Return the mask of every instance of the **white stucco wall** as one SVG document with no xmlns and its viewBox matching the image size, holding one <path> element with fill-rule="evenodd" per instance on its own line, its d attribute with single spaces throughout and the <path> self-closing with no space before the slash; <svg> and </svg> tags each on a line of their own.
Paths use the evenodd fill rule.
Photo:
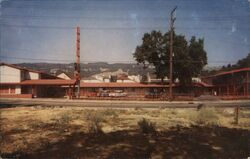
<svg viewBox="0 0 250 159">
<path fill-rule="evenodd" d="M 139 75 L 131 75 L 133 76 L 128 76 L 129 79 L 135 82 L 140 82 L 142 77 Z"/>
<path fill-rule="evenodd" d="M 101 83 L 104 82 L 99 80 L 95 80 L 93 79 L 94 80 L 91 79 L 89 80 L 80 80 L 86 83 Z"/>
<path fill-rule="evenodd" d="M 192 80 L 194 82 L 201 82 L 201 79 L 197 77 L 193 77 Z"/>
<path fill-rule="evenodd" d="M 38 79 L 39 79 L 39 73 L 32 72 L 28 72 L 29 76 L 31 80 Z"/>
<path fill-rule="evenodd" d="M 117 80 L 117 83 L 135 83 L 135 81 L 129 80 Z"/>
<path fill-rule="evenodd" d="M 110 82 L 110 79 L 104 79 L 103 82 L 108 83 Z"/>
<path fill-rule="evenodd" d="M 10 83 L 21 82 L 21 71 L 18 69 L 3 65 L 1 66 L 0 67 L 0 82 L 3 83 Z"/>
<path fill-rule="evenodd" d="M 64 73 L 62 73 L 57 76 L 57 77 L 68 80 L 70 80 L 70 78 Z"/>
<path fill-rule="evenodd" d="M 15 93 L 16 94 L 21 94 L 21 86 L 16 86 Z"/>
</svg>

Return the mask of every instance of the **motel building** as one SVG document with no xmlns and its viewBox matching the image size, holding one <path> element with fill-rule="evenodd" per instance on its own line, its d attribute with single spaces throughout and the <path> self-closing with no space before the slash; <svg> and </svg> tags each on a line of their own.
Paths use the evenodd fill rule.
<svg viewBox="0 0 250 159">
<path fill-rule="evenodd" d="M 147 84 L 131 82 L 130 83 L 126 82 L 112 82 L 106 83 L 108 82 L 98 83 L 89 83 L 81 82 L 80 87 L 81 85 L 81 87 L 80 91 L 81 97 L 91 99 L 128 99 L 132 100 L 149 99 L 166 99 L 167 93 L 169 87 L 168 85 L 152 84 Z"/>
<path fill-rule="evenodd" d="M 0 63 L 0 98 L 67 98 L 71 99 L 75 97 L 74 92 L 76 92 L 76 80 L 70 77 L 63 79 L 65 75 L 58 77 L 39 71 L 23 68 L 12 64 Z M 137 100 L 151 99 L 164 100 L 168 99 L 169 86 L 168 84 L 142 83 L 129 80 L 123 77 L 122 79 L 118 78 L 116 82 L 106 81 L 99 82 L 95 79 L 82 80 L 80 83 L 80 97 L 83 99 L 114 99 Z M 177 83 L 173 84 L 173 90 L 176 101 L 182 96 L 186 99 L 192 99 L 193 97 L 197 97 L 201 95 L 206 94 L 222 97 L 222 99 L 231 98 L 250 98 L 250 68 L 243 68 L 241 69 L 220 73 L 206 77 L 202 77 L 200 81 L 193 82 L 190 86 L 186 86 L 185 90 L 189 90 L 184 94 L 179 91 L 184 88 Z"/>
<path fill-rule="evenodd" d="M 0 63 L 0 97 L 3 98 L 73 98 L 76 86 L 76 80 L 70 78 L 64 79 L 62 78 L 66 78 L 62 75 L 62 77 L 55 76 L 39 71 L 23 68 L 15 65 L 4 63 Z M 154 98 L 167 91 L 169 85 L 146 84 L 142 84 L 137 82 L 127 83 L 123 78 L 122 82 L 108 82 L 110 83 L 105 82 L 97 83 L 89 81 L 87 82 L 81 81 L 80 87 L 81 85 L 80 94 L 81 98 L 89 98 L 93 97 L 95 100 L 97 96 L 99 99 L 113 98 L 121 98 L 125 97 L 128 98 L 130 97 L 134 99 L 140 97 L 144 98 L 145 97 Z"/>
<path fill-rule="evenodd" d="M 211 90 L 213 95 L 220 96 L 226 98 L 250 98 L 250 68 L 240 68 L 242 69 L 237 69 L 230 71 L 223 72 L 213 75 L 205 77 L 202 78 L 202 81 L 210 85 L 212 85 Z"/>
<path fill-rule="evenodd" d="M 66 95 L 65 92 L 72 92 L 72 90 L 75 84 L 75 80 L 65 80 L 49 74 L 43 72 L 19 67 L 15 65 L 3 63 L 1 63 L 0 66 L 0 97 L 3 98 L 26 98 L 49 97 L 63 97 Z"/>
<path fill-rule="evenodd" d="M 0 97 L 3 98 L 66 98 L 73 99 L 76 86 L 76 80 L 69 76 L 66 77 L 66 74 L 62 74 L 59 76 L 55 76 L 39 71 L 23 68 L 15 65 L 4 63 L 0 63 Z M 118 99 L 139 100 L 150 99 L 166 100 L 168 95 L 170 85 L 166 84 L 142 83 L 129 80 L 125 77 L 118 77 L 116 82 L 111 82 L 110 79 L 108 81 L 96 82 L 96 79 L 82 80 L 80 84 L 80 97 L 83 99 Z M 203 93 L 207 86 L 201 83 L 191 84 L 187 89 L 193 94 L 198 92 L 199 95 Z M 178 84 L 173 84 L 173 90 L 177 95 L 179 87 Z M 191 94 L 185 94 L 189 96 Z"/>
</svg>

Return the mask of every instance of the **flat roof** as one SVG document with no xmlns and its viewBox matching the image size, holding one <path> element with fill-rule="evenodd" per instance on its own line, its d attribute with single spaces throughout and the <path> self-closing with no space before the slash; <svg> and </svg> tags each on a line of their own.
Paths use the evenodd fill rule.
<svg viewBox="0 0 250 159">
<path fill-rule="evenodd" d="M 41 79 L 37 80 L 26 80 L 21 82 L 11 83 L 0 83 L 0 85 L 44 85 L 57 86 L 70 85 L 74 85 L 76 82 L 76 80 L 71 80 L 55 79 Z"/>
<path fill-rule="evenodd" d="M 21 81 L 22 85 L 74 85 L 76 81 L 77 80 L 71 80 L 55 79 L 43 79 L 41 80 L 26 80 L 22 82 Z"/>
<path fill-rule="evenodd" d="M 192 82 L 194 83 L 187 85 L 190 86 L 203 87 L 212 87 L 215 85 L 208 84 L 204 82 Z M 176 86 L 180 86 L 178 83 Z"/>
</svg>

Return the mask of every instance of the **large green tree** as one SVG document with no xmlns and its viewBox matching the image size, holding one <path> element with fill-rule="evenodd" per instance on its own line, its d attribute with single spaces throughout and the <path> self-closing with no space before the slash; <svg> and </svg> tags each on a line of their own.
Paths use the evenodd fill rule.
<svg viewBox="0 0 250 159">
<path fill-rule="evenodd" d="M 238 60 L 238 61 L 237 63 L 232 65 L 231 64 L 225 65 L 227 66 L 221 66 L 223 67 L 219 70 L 218 70 L 219 72 L 224 71 L 229 71 L 231 70 L 243 68 L 250 67 L 250 52 L 245 58 Z M 212 74 L 213 72 L 213 74 L 217 72 L 218 71 L 213 70 L 209 72 L 203 72 L 203 74 L 208 75 Z"/>
<path fill-rule="evenodd" d="M 250 67 L 250 53 L 247 55 L 248 56 L 238 61 L 236 65 L 233 67 L 240 68 Z"/>
<path fill-rule="evenodd" d="M 178 78 L 181 84 L 184 85 L 190 84 L 192 80 L 192 77 L 195 77 L 199 75 L 202 69 L 207 63 L 207 59 L 206 52 L 204 49 L 204 39 L 197 39 L 193 36 L 189 42 L 185 39 L 185 36 L 181 35 L 176 35 L 174 32 L 173 41 L 173 50 L 174 54 L 173 61 L 173 75 L 174 79 Z M 162 79 L 169 75 L 169 32 L 163 34 L 159 31 L 153 31 L 150 33 L 145 33 L 142 39 L 142 44 L 136 47 L 135 53 L 133 55 L 135 59 L 139 64 L 143 64 L 145 68 L 150 65 L 153 65 L 155 69 L 155 73 L 157 77 Z"/>
</svg>

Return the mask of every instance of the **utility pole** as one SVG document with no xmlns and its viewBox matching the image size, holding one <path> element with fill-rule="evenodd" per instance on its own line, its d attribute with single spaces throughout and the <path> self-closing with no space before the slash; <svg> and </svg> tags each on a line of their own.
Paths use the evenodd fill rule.
<svg viewBox="0 0 250 159">
<path fill-rule="evenodd" d="M 170 79 L 169 84 L 169 101 L 172 101 L 173 97 L 172 85 L 173 79 L 173 59 L 172 61 L 173 55 L 173 36 L 174 26 L 174 22 L 176 18 L 173 17 L 174 13 L 177 8 L 177 6 L 171 11 L 170 18 L 170 50 L 169 67 L 170 65 L 169 70 L 170 68 L 169 73 L 169 79 L 170 77 L 169 81 Z"/>
<path fill-rule="evenodd" d="M 74 73 L 76 81 L 77 87 L 77 92 L 76 94 L 77 98 L 80 98 L 80 83 L 81 79 L 80 70 L 80 27 L 77 27 L 76 30 L 76 58 L 75 69 L 75 73 Z"/>
</svg>

